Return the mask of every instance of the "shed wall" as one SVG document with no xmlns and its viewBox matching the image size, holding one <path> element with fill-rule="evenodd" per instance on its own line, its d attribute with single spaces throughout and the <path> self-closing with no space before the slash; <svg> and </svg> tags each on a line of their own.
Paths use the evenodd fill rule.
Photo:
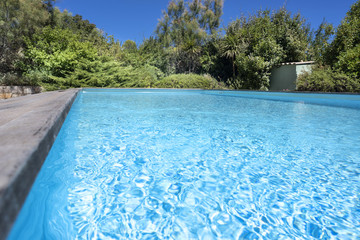
<svg viewBox="0 0 360 240">
<path fill-rule="evenodd" d="M 270 82 L 270 90 L 280 91 L 283 90 L 295 90 L 296 88 L 296 81 L 297 77 L 296 70 L 296 65 L 285 65 L 278 68 L 276 68 L 271 71 Z"/>
<path fill-rule="evenodd" d="M 311 70 L 312 64 L 293 64 L 289 65 L 284 65 L 280 67 L 276 68 L 275 68 L 271 71 L 270 82 L 270 90 L 277 91 L 288 90 L 292 90 L 290 91 L 296 90 L 296 84 L 297 78 L 301 73 L 306 72 L 311 72 Z"/>
</svg>

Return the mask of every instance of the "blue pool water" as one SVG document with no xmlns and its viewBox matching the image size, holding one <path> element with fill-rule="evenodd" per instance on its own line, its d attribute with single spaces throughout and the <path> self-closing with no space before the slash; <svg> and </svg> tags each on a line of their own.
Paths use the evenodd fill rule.
<svg viewBox="0 0 360 240">
<path fill-rule="evenodd" d="M 360 239 L 360 95 L 301 94 L 180 90 L 95 90 L 87 89 L 80 93 L 75 102 L 10 234 L 8 239 L 312 239 Z"/>
</svg>

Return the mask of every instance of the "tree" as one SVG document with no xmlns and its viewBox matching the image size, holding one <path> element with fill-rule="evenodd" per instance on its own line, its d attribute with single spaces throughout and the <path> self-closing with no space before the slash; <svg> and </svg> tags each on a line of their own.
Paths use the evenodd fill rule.
<svg viewBox="0 0 360 240">
<path fill-rule="evenodd" d="M 335 68 L 340 70 L 345 73 L 347 73 L 350 77 L 355 78 L 357 78 L 360 83 L 360 44 L 357 44 L 356 46 L 346 51 L 342 52 L 338 58 L 338 62 L 335 64 Z"/>
<path fill-rule="evenodd" d="M 285 54 L 283 60 L 286 62 L 294 62 L 303 61 L 307 59 L 306 52 L 308 51 L 309 43 L 308 37 L 310 32 L 310 26 L 307 24 L 305 19 L 303 19 L 299 13 L 292 16 L 291 13 L 284 8 L 281 8 L 280 10 L 272 14 L 271 19 L 273 27 L 275 33 L 275 37 L 276 43 L 280 45 L 283 49 Z"/>
<path fill-rule="evenodd" d="M 169 52 L 174 55 L 169 58 L 175 61 L 171 65 L 175 66 L 176 72 L 196 72 L 200 70 L 200 59 L 202 47 L 204 45 L 209 34 L 215 34 L 220 24 L 220 18 L 222 14 L 223 0 L 194 0 L 190 2 L 186 2 L 183 0 L 172 0 L 169 4 L 167 10 L 163 11 L 163 15 L 160 21 L 159 21 L 155 32 L 157 40 L 167 48 L 172 47 L 173 51 Z"/>
<path fill-rule="evenodd" d="M 24 37 L 31 37 L 31 35 L 40 30 L 45 25 L 49 18 L 49 14 L 43 4 L 41 0 L 2 0 L 0 3 L 0 56 L 0 74 L 11 73 L 18 72 L 17 64 L 22 58 L 22 54 L 25 47 Z"/>
<path fill-rule="evenodd" d="M 360 24 L 360 1 L 358 1 L 352 5 L 351 8 L 344 19 L 339 26 L 336 32 L 335 37 L 333 41 L 327 49 L 327 51 L 325 54 L 325 63 L 331 66 L 346 73 L 350 76 L 354 78 L 360 79 Z"/>
<path fill-rule="evenodd" d="M 179 56 L 180 61 L 183 61 L 183 68 L 187 70 L 189 74 L 190 73 L 192 73 L 200 66 L 199 57 L 201 50 L 201 46 L 198 45 L 196 39 L 192 37 L 188 37 L 182 44 L 180 53 L 183 56 Z"/>
<path fill-rule="evenodd" d="M 324 22 L 323 22 L 315 33 L 315 37 L 312 42 L 312 46 L 314 57 L 318 62 L 318 65 L 314 67 L 311 73 L 306 73 L 301 75 L 297 84 L 297 89 L 301 90 L 314 91 L 339 92 L 360 92 L 360 1 L 353 4 L 343 20 L 336 30 L 335 36 L 333 41 L 329 43 L 333 33 L 333 27 Z"/>
<path fill-rule="evenodd" d="M 146 64 L 157 67 L 159 69 L 164 73 L 168 75 L 174 73 L 174 71 L 170 63 L 170 58 L 169 49 L 163 47 L 159 40 L 153 37 L 144 40 L 142 44 L 140 44 L 139 49 L 139 54 L 143 57 L 145 64 Z"/>
<path fill-rule="evenodd" d="M 232 33 L 230 32 L 225 35 L 221 42 L 221 48 L 222 56 L 223 56 L 231 60 L 232 66 L 233 79 L 237 78 L 236 77 L 236 72 L 235 63 L 237 56 L 241 54 L 241 53 L 245 53 L 246 45 L 244 41 L 242 40 L 238 34 Z"/>
<path fill-rule="evenodd" d="M 348 13 L 347 11 L 346 17 L 342 21 L 337 30 L 333 41 L 330 46 L 326 55 L 326 63 L 330 65 L 334 65 L 338 60 L 339 57 L 342 52 L 345 52 L 355 47 L 360 43 L 360 2 L 359 0 L 352 5 Z"/>
<path fill-rule="evenodd" d="M 206 30 L 210 34 L 215 34 L 220 25 L 221 19 L 221 17 L 223 13 L 223 0 L 205 0 L 203 4 L 199 1 L 194 0 L 196 1 L 192 2 L 198 2 L 196 11 L 199 11 L 200 17 L 199 22 L 201 27 Z"/>
<path fill-rule="evenodd" d="M 308 36 L 309 28 L 299 14 L 293 15 L 284 8 L 279 9 L 281 10 L 270 12 L 269 10 L 261 11 L 247 17 L 244 16 L 230 23 L 226 29 L 226 34 L 222 40 L 221 49 L 222 55 L 231 60 L 233 77 L 227 80 L 231 86 L 235 88 L 259 89 L 266 90 L 269 86 L 269 78 L 271 69 L 282 62 L 293 61 L 300 61 L 306 59 L 306 53 L 309 46 Z"/>
<path fill-rule="evenodd" d="M 82 63 L 96 60 L 98 56 L 95 48 L 90 42 L 82 41 L 80 35 L 74 34 L 70 29 L 52 28 L 49 26 L 43 29 L 40 33 L 34 34 L 32 39 L 28 38 L 26 41 L 27 45 L 27 51 L 25 52 L 26 62 L 24 71 L 27 72 L 34 71 L 47 72 L 51 76 L 60 77 L 65 78 L 70 73 L 74 71 Z"/>
<path fill-rule="evenodd" d="M 50 15 L 48 20 L 48 24 L 51 26 L 55 26 L 56 25 L 55 18 L 55 10 L 54 5 L 56 1 L 57 0 L 43 0 L 43 3 L 45 8 L 49 14 Z"/>
<path fill-rule="evenodd" d="M 334 33 L 334 27 L 330 24 L 329 24 L 324 20 L 320 25 L 316 31 L 315 30 L 313 38 L 311 41 L 311 45 L 310 50 L 311 48 L 310 56 L 312 59 L 320 63 L 324 63 L 324 56 L 326 52 L 330 45 L 330 40 L 332 37 Z"/>
<path fill-rule="evenodd" d="M 223 0 L 194 0 L 190 2 L 186 2 L 183 0 L 172 0 L 169 4 L 167 10 L 163 12 L 163 16 L 159 21 L 155 32 L 157 37 L 166 47 L 171 45 L 178 46 L 189 37 L 187 35 L 197 35 L 197 37 L 202 38 L 206 37 L 205 33 L 214 34 L 219 28 L 221 16 L 222 16 Z"/>
<path fill-rule="evenodd" d="M 123 50 L 129 52 L 133 53 L 137 51 L 138 50 L 137 47 L 136 43 L 134 41 L 130 40 L 126 40 L 122 46 Z"/>
</svg>

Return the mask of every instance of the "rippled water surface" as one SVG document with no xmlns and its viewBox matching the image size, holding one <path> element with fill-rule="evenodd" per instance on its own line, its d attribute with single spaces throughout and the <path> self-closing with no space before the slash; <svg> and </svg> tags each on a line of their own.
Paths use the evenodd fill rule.
<svg viewBox="0 0 360 240">
<path fill-rule="evenodd" d="M 360 109 L 356 108 L 360 97 L 337 95 L 334 100 L 328 95 L 313 95 L 317 100 L 311 104 L 300 96 L 292 102 L 285 102 L 288 95 L 284 94 L 281 99 L 270 99 L 277 94 L 263 94 L 267 99 L 263 99 L 255 93 L 166 90 L 84 90 L 77 98 L 39 175 L 11 233 L 9 239 L 312 239 L 360 239 Z"/>
</svg>

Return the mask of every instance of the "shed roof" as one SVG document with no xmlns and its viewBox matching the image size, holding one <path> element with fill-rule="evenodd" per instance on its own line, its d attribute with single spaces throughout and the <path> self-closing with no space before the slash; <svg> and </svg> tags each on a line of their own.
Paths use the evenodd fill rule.
<svg viewBox="0 0 360 240">
<path fill-rule="evenodd" d="M 286 65 L 304 65 L 313 64 L 316 62 L 312 61 L 306 61 L 304 62 L 293 62 L 281 63 L 281 66 Z"/>
</svg>

